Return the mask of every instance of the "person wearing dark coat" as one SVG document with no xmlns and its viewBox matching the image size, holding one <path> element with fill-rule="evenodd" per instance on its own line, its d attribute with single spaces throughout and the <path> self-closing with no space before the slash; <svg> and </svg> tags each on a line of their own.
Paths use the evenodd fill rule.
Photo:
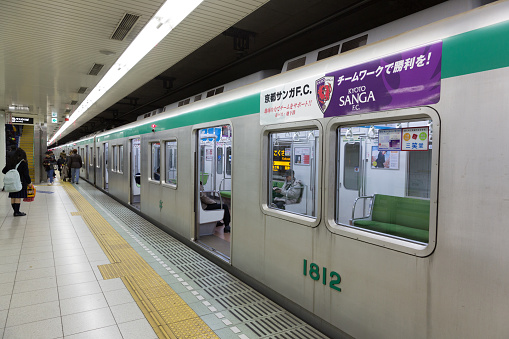
<svg viewBox="0 0 509 339">
<path fill-rule="evenodd" d="M 17 170 L 19 173 L 22 185 L 22 189 L 18 192 L 9 192 L 9 198 L 11 198 L 11 204 L 14 211 L 14 216 L 24 216 L 27 214 L 20 211 L 21 200 L 24 198 L 27 198 L 27 188 L 33 186 L 30 178 L 26 152 L 19 147 L 9 159 L 5 167 L 3 168 L 2 173 L 6 174 L 10 170 L 16 168 L 16 165 L 19 163 Z"/>
<path fill-rule="evenodd" d="M 78 153 L 77 149 L 73 149 L 70 156 L 68 157 L 67 162 L 68 165 L 71 170 L 71 182 L 74 183 L 78 184 L 79 182 L 79 172 L 82 165 L 83 164 L 81 156 Z"/>
</svg>

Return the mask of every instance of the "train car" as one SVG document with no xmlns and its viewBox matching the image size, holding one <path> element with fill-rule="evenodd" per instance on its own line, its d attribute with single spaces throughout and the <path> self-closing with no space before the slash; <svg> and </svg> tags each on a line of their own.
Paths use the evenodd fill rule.
<svg viewBox="0 0 509 339">
<path fill-rule="evenodd" d="M 93 175 L 96 185 L 121 202 L 127 203 L 165 230 L 206 255 L 332 337 L 379 338 L 508 338 L 509 330 L 507 323 L 509 287 L 508 252 L 509 151 L 501 144 L 508 119 L 509 65 L 509 1 L 498 1 L 385 39 L 345 52 L 220 95 L 171 110 L 76 142 L 85 155 L 92 149 L 98 161 L 81 175 Z M 205 210 L 199 197 L 203 194 L 230 208 L 231 233 L 224 233 L 225 209 Z"/>
</svg>

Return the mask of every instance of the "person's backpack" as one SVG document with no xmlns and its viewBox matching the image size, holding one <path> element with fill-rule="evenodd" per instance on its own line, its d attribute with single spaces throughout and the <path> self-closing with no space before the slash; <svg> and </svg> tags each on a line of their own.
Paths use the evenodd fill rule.
<svg viewBox="0 0 509 339">
<path fill-rule="evenodd" d="M 18 171 L 17 170 L 18 166 L 20 165 L 21 161 L 16 165 L 17 166 L 13 169 L 9 170 L 6 174 L 4 178 L 4 191 L 9 192 L 17 192 L 21 191 L 22 187 L 21 179 Z"/>
</svg>

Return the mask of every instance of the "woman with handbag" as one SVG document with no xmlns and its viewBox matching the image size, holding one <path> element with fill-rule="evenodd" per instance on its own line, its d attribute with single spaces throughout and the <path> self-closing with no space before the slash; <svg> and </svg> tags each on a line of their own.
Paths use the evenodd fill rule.
<svg viewBox="0 0 509 339">
<path fill-rule="evenodd" d="M 33 187 L 29 173 L 27 158 L 26 154 L 24 150 L 19 147 L 14 153 L 8 160 L 6 166 L 3 168 L 2 173 L 6 174 L 9 170 L 14 169 L 17 165 L 17 170 L 19 174 L 22 186 L 21 190 L 17 192 L 9 192 L 9 198 L 11 198 L 11 204 L 14 211 L 14 216 L 24 216 L 27 214 L 20 211 L 21 200 L 24 198 L 27 198 L 27 187 Z"/>
</svg>

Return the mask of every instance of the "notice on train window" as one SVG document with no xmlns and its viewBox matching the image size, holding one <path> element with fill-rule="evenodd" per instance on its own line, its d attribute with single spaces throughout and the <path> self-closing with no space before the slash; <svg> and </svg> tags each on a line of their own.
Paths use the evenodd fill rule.
<svg viewBox="0 0 509 339">
<path fill-rule="evenodd" d="M 383 130 L 384 129 L 378 131 L 378 151 L 397 151 L 401 150 L 401 129 L 389 129 Z"/>
<path fill-rule="evenodd" d="M 401 150 L 406 151 L 425 151 L 429 150 L 429 126 L 413 128 L 406 128 L 402 129 L 402 143 Z"/>
</svg>

